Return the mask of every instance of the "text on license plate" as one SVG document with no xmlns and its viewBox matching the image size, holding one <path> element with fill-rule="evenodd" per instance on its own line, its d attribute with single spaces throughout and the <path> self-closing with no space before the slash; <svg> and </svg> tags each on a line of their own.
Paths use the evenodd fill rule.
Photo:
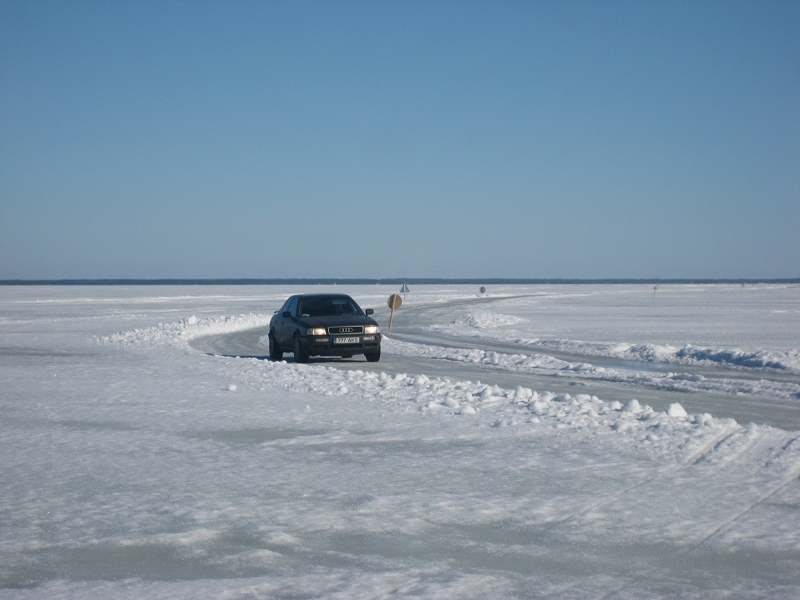
<svg viewBox="0 0 800 600">
<path fill-rule="evenodd" d="M 359 337 L 334 337 L 333 342 L 335 344 L 355 344 L 359 343 Z"/>
</svg>

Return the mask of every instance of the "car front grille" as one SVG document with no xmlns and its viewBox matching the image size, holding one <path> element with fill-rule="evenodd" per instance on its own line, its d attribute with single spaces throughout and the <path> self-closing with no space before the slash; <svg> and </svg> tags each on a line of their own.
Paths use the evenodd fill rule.
<svg viewBox="0 0 800 600">
<path fill-rule="evenodd" d="M 363 326 L 337 326 L 335 327 L 328 327 L 328 335 L 346 335 L 363 334 Z"/>
</svg>

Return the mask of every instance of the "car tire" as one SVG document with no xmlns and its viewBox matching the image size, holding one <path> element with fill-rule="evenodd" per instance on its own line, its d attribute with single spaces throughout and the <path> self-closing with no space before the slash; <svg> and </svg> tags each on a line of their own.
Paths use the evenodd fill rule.
<svg viewBox="0 0 800 600">
<path fill-rule="evenodd" d="M 309 355 L 302 347 L 299 336 L 295 334 L 294 341 L 294 359 L 296 363 L 304 363 L 308 362 Z"/>
<path fill-rule="evenodd" d="M 341 358 L 344 359 L 348 359 L 352 358 L 353 355 L 351 354 L 344 354 L 346 355 L 341 355 Z"/>
<path fill-rule="evenodd" d="M 365 353 L 365 357 L 368 362 L 378 362 L 380 359 L 381 354 L 380 347 L 378 350 L 373 352 Z"/>
<path fill-rule="evenodd" d="M 269 356 L 272 361 L 278 361 L 282 360 L 283 356 L 283 351 L 277 344 L 275 340 L 272 332 L 270 332 L 268 337 L 269 341 Z"/>
</svg>

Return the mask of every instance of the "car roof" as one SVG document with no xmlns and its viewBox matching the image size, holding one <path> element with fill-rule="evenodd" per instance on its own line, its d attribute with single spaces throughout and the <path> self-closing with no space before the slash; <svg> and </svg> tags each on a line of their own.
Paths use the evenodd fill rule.
<svg viewBox="0 0 800 600">
<path fill-rule="evenodd" d="M 295 297 L 343 297 L 350 298 L 350 296 L 346 294 L 342 293 L 304 293 L 300 294 L 296 294 Z"/>
</svg>

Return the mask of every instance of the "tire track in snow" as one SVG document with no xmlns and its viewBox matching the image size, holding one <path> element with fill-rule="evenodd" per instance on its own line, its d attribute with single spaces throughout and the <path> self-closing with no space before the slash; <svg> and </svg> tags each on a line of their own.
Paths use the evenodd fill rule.
<svg viewBox="0 0 800 600">
<path fill-rule="evenodd" d="M 781 484 L 771 491 L 763 495 L 755 502 L 750 506 L 722 524 L 709 534 L 697 544 L 680 554 L 687 555 L 697 550 L 709 540 L 723 530 L 732 525 L 742 517 L 793 482 L 795 479 L 800 478 L 800 462 L 797 467 L 790 476 L 785 479 Z M 640 574 L 630 581 L 600 597 L 600 600 L 607 600 L 613 597 L 623 590 L 635 583 L 646 580 L 658 570 L 654 567 L 644 573 Z"/>
<path fill-rule="evenodd" d="M 755 502 L 747 508 L 719 526 L 710 533 L 688 552 L 694 551 L 715 535 L 730 525 L 734 523 L 749 512 L 780 491 L 791 483 L 796 479 L 800 478 L 800 462 L 796 469 L 781 483 L 773 490 L 763 495 Z"/>
<path fill-rule="evenodd" d="M 663 470 L 654 475 L 626 488 L 625 489 L 593 503 L 577 512 L 562 519 L 549 523 L 553 527 L 558 526 L 575 520 L 593 510 L 605 506 L 631 492 L 661 480 L 668 476 L 682 471 L 694 465 L 700 460 L 716 451 L 724 441 L 730 438 L 743 428 L 737 425 L 731 428 L 723 430 L 699 450 L 692 454 L 683 461 L 672 467 Z"/>
<path fill-rule="evenodd" d="M 746 508 L 733 515 L 707 534 L 698 542 L 689 548 L 677 554 L 688 555 L 702 547 L 709 540 L 721 532 L 727 529 L 761 504 L 785 488 L 800 477 L 800 459 L 788 476 L 784 477 L 777 486 L 760 496 Z M 608 600 L 635 583 L 645 581 L 658 570 L 655 566 L 599 597 L 598 600 Z M 763 432 L 756 436 L 730 458 L 726 458 L 719 466 L 727 465 L 732 460 L 753 448 L 759 441 L 763 439 L 765 434 Z M 778 454 L 766 464 L 770 464 L 790 448 L 800 437 L 796 436 L 787 442 Z M 717 443 L 710 451 L 692 463 L 694 465 L 717 450 L 726 440 L 732 437 L 733 433 Z"/>
<path fill-rule="evenodd" d="M 742 429 L 740 428 L 736 428 L 717 442 L 710 448 L 706 451 L 702 451 L 693 455 L 695 457 L 687 459 L 685 467 L 697 465 L 700 461 L 707 460 L 715 452 L 719 451 L 720 448 L 737 433 Z M 740 451 L 734 456 L 738 456 L 742 452 Z M 713 444 L 713 440 L 709 443 Z M 708 448 L 708 446 L 704 447 Z"/>
<path fill-rule="evenodd" d="M 736 450 L 726 454 L 713 464 L 718 468 L 724 467 L 732 461 L 753 448 L 764 438 L 766 434 L 760 427 L 756 433 L 751 435 L 754 426 L 751 422 L 750 426 L 743 428 L 743 434 L 747 440 Z M 712 455 L 716 452 L 732 438 L 734 434 L 733 433 L 721 441 L 715 446 L 713 450 L 700 457 L 691 464 L 695 465 L 702 462 L 712 462 Z"/>
<path fill-rule="evenodd" d="M 768 499 L 783 489 L 795 480 L 800 477 L 800 459 L 797 463 L 788 476 L 783 479 L 775 488 L 761 496 L 749 506 L 720 525 L 708 534 L 692 548 L 687 553 L 697 549 L 721 531 L 734 523 Z M 770 460 L 767 464 L 771 463 L 789 449 L 800 437 L 798 436 L 786 443 L 776 457 Z"/>
<path fill-rule="evenodd" d="M 768 461 L 767 466 L 771 465 L 774 461 L 780 457 L 784 452 L 788 451 L 791 446 L 800 438 L 800 435 L 788 441 L 785 445 L 784 445 L 779 453 L 773 458 Z"/>
</svg>

